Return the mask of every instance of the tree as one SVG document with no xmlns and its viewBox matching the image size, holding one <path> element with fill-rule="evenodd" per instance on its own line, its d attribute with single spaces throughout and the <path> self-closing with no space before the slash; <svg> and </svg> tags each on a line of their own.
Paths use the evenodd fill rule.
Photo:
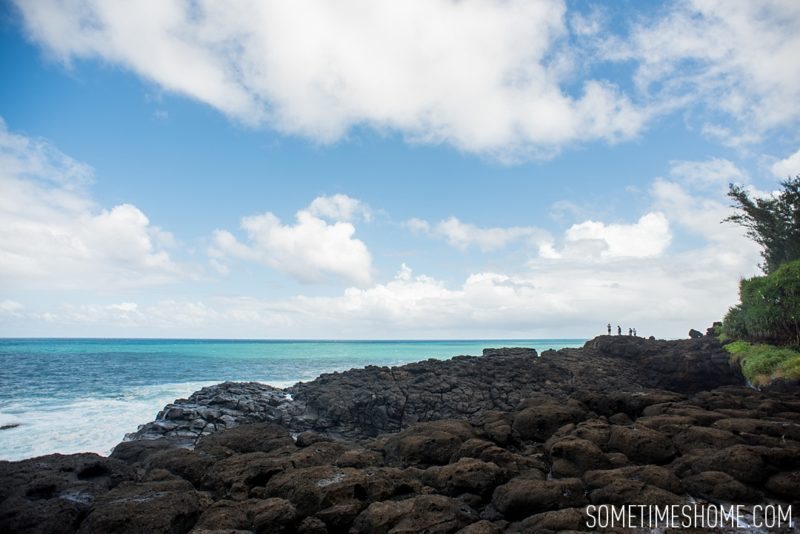
<svg viewBox="0 0 800 534">
<path fill-rule="evenodd" d="M 763 247 L 762 254 L 765 263 L 760 266 L 767 274 L 776 270 L 780 265 L 793 260 L 800 259 L 800 174 L 781 182 L 783 189 L 775 195 L 763 198 L 751 198 L 749 193 L 741 186 L 730 184 L 728 195 L 735 203 L 731 206 L 739 212 L 723 220 L 736 223 L 747 229 L 746 235 Z"/>
<path fill-rule="evenodd" d="M 741 280 L 739 289 L 741 303 L 731 308 L 723 321 L 723 331 L 732 338 L 772 344 L 800 346 L 800 259 L 782 265 L 769 275 L 759 276 Z"/>
</svg>

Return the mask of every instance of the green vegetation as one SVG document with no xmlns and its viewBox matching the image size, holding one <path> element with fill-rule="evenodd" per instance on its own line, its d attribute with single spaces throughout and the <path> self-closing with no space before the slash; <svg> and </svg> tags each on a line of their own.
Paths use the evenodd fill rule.
<svg viewBox="0 0 800 534">
<path fill-rule="evenodd" d="M 740 282 L 740 303 L 729 310 L 723 322 L 722 331 L 728 338 L 782 345 L 800 345 L 800 259 L 780 266 L 772 274 L 745 279 Z"/>
<path fill-rule="evenodd" d="M 763 247 L 762 254 L 764 261 L 762 268 L 767 275 L 740 280 L 740 303 L 729 309 L 720 328 L 715 329 L 721 341 L 735 340 L 726 345 L 732 359 L 740 364 L 745 377 L 754 385 L 764 385 L 777 378 L 800 379 L 800 262 L 800 175 L 781 183 L 783 190 L 769 197 L 752 199 L 744 188 L 731 184 L 728 195 L 733 199 L 737 213 L 725 219 L 741 225 L 747 229 L 747 235 Z"/>
<path fill-rule="evenodd" d="M 761 266 L 765 273 L 771 273 L 783 264 L 800 258 L 800 175 L 782 182 L 783 190 L 776 195 L 763 198 L 750 198 L 750 194 L 741 186 L 730 184 L 728 195 L 734 202 L 733 207 L 739 211 L 725 220 L 739 224 L 747 229 L 746 235 L 763 247 L 762 253 L 765 263 Z"/>
<path fill-rule="evenodd" d="M 730 343 L 724 346 L 731 355 L 731 359 L 739 363 L 744 375 L 751 384 L 758 386 L 765 385 L 777 378 L 794 379 L 800 379 L 800 352 L 791 348 L 762 344 L 752 344 L 741 340 Z"/>
</svg>

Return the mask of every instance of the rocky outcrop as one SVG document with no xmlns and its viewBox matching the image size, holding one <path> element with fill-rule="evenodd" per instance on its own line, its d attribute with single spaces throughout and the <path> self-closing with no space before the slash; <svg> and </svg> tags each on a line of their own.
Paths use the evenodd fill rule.
<svg viewBox="0 0 800 534">
<path fill-rule="evenodd" d="M 550 399 L 563 399 L 576 392 L 605 391 L 635 392 L 654 387 L 688 394 L 722 385 L 743 384 L 739 369 L 730 365 L 727 353 L 713 337 L 681 341 L 660 341 L 628 336 L 601 336 L 586 343 L 584 348 L 545 352 L 540 356 L 531 348 L 485 349 L 482 357 L 459 356 L 448 360 L 429 360 L 392 368 L 372 366 L 340 373 L 323 374 L 315 380 L 283 390 L 256 383 L 225 383 L 205 388 L 164 408 L 155 420 L 129 435 L 129 439 L 153 439 L 165 437 L 190 445 L 202 436 L 241 424 L 270 421 L 278 423 L 297 433 L 311 430 L 349 439 L 359 439 L 402 430 L 415 423 L 450 418 L 473 420 L 492 410 L 507 412 L 516 408 L 523 399 L 545 396 Z"/>
<path fill-rule="evenodd" d="M 602 336 L 581 349 L 546 352 L 540 357 L 528 350 L 491 350 L 484 357 L 422 362 L 397 368 L 371 368 L 327 375 L 284 391 L 257 384 L 220 384 L 167 406 L 157 421 L 144 426 L 108 458 L 91 455 L 54 455 L 18 462 L 0 462 L 0 530 L 6 532 L 430 532 L 454 533 L 549 532 L 586 529 L 586 505 L 718 503 L 755 504 L 784 503 L 800 513 L 800 400 L 796 392 L 761 392 L 736 384 L 742 378 L 720 356 L 719 345 L 711 338 L 673 342 Z"/>
<path fill-rule="evenodd" d="M 557 403 L 542 395 L 521 401 L 516 408 L 474 421 L 455 419 L 416 423 L 402 431 L 360 441 L 334 440 L 310 431 L 293 440 L 287 428 L 273 423 L 248 424 L 200 437 L 192 449 L 181 448 L 174 439 L 140 440 L 120 444 L 110 459 L 91 455 L 50 456 L 19 462 L 0 462 L 0 523 L 7 532 L 315 532 L 545 532 L 585 528 L 587 504 L 683 504 L 694 501 L 751 505 L 773 502 L 800 507 L 800 400 L 796 395 L 765 394 L 745 387 L 724 387 L 691 395 L 653 389 L 627 393 L 578 392 Z M 498 421 L 506 421 L 510 432 L 497 432 Z"/>
</svg>

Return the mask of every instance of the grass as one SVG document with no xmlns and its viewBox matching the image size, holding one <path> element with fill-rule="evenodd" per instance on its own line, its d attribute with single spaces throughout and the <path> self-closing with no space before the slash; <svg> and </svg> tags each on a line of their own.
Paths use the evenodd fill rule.
<svg viewBox="0 0 800 534">
<path fill-rule="evenodd" d="M 751 384 L 758 386 L 763 386 L 778 378 L 793 379 L 800 379 L 800 352 L 794 349 L 763 344 L 753 344 L 740 340 L 724 345 L 731 355 L 731 359 L 739 363 L 744 375 Z"/>
</svg>

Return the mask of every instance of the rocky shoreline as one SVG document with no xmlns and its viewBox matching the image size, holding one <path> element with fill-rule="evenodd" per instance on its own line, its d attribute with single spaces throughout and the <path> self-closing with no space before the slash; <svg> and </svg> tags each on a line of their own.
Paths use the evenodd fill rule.
<svg viewBox="0 0 800 534">
<path fill-rule="evenodd" d="M 579 349 L 548 350 L 540 356 L 530 349 L 487 349 L 482 356 L 425 361 L 394 368 L 372 367 L 331 374 L 282 390 L 256 383 L 222 383 L 175 401 L 117 446 L 109 459 L 92 454 L 52 455 L 16 462 L 0 462 L 0 530 L 4 532 L 385 532 L 458 532 L 469 533 L 586 531 L 588 505 L 717 503 L 722 504 L 781 504 L 800 516 L 800 394 L 792 383 L 764 393 L 748 387 L 718 342 L 712 336 L 671 342 L 621 336 L 600 336 Z"/>
</svg>

